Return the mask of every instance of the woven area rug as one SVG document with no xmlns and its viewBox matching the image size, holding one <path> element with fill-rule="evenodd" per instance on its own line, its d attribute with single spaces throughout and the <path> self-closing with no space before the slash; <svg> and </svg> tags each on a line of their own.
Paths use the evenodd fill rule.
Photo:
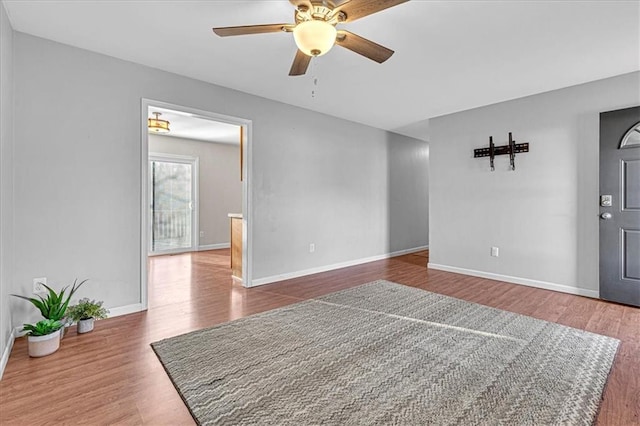
<svg viewBox="0 0 640 426">
<path fill-rule="evenodd" d="M 595 420 L 602 394 L 619 342 L 615 339 L 385 281 L 377 281 L 329 295 L 154 343 L 153 348 L 198 424 L 316 425 L 321 424 L 346 425 L 479 425 L 591 425 Z"/>
</svg>

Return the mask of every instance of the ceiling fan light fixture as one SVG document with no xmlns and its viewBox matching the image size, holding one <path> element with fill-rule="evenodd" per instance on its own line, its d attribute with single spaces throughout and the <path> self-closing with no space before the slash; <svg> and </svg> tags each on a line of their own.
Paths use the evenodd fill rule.
<svg viewBox="0 0 640 426">
<path fill-rule="evenodd" d="M 148 118 L 148 128 L 150 132 L 159 133 L 167 133 L 170 131 L 169 127 L 170 123 L 169 121 L 160 119 L 159 116 L 162 114 L 158 112 L 153 112 L 156 118 Z"/>
<path fill-rule="evenodd" d="M 336 28 L 330 23 L 320 20 L 311 20 L 299 23 L 293 30 L 293 34 L 296 45 L 302 52 L 309 56 L 321 56 L 327 53 L 335 44 L 337 32 Z"/>
</svg>

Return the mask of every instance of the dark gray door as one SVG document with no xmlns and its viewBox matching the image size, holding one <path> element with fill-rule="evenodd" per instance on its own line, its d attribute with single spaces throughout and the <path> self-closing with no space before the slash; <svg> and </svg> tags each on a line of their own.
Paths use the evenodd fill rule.
<svg viewBox="0 0 640 426">
<path fill-rule="evenodd" d="M 600 298 L 630 305 L 640 306 L 640 106 L 600 114 Z"/>
</svg>

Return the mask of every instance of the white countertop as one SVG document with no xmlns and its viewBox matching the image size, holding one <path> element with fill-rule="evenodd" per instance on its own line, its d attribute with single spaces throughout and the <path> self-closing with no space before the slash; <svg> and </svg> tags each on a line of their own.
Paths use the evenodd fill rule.
<svg viewBox="0 0 640 426">
<path fill-rule="evenodd" d="M 228 217 L 231 218 L 237 218 L 242 219 L 243 216 L 242 213 L 228 213 Z"/>
</svg>

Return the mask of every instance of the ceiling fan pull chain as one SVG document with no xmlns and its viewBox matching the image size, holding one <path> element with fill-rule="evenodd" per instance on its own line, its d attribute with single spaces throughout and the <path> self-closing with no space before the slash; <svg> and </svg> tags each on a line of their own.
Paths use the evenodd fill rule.
<svg viewBox="0 0 640 426">
<path fill-rule="evenodd" d="M 311 60 L 311 71 L 313 85 L 311 93 L 311 98 L 315 98 L 317 88 L 318 84 L 318 78 L 316 74 L 316 69 L 315 60 Z"/>
</svg>

